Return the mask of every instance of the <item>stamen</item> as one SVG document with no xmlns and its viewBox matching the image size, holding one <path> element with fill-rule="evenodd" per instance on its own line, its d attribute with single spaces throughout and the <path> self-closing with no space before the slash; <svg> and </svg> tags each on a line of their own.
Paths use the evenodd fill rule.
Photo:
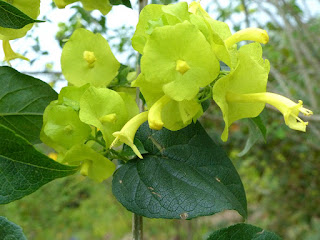
<svg viewBox="0 0 320 240">
<path fill-rule="evenodd" d="M 88 51 L 84 51 L 83 54 L 83 58 L 87 61 L 89 68 L 93 68 L 94 66 L 95 61 L 97 60 L 95 56 L 94 52 Z"/>
<path fill-rule="evenodd" d="M 191 67 L 187 64 L 188 63 L 182 60 L 177 60 L 176 67 L 176 71 L 180 72 L 182 75 L 187 72 L 190 68 Z"/>
<path fill-rule="evenodd" d="M 112 114 L 108 114 L 99 118 L 99 120 L 102 124 L 107 123 L 116 123 L 117 119 L 117 117 L 115 113 L 110 113 Z"/>
<path fill-rule="evenodd" d="M 84 176 L 88 176 L 90 165 L 91 167 L 91 162 L 89 161 L 84 161 L 82 165 L 81 164 L 80 174 Z"/>
</svg>

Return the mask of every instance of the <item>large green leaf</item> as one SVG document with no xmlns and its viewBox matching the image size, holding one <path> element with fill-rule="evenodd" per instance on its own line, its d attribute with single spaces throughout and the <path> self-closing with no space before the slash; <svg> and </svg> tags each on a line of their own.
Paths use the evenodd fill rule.
<svg viewBox="0 0 320 240">
<path fill-rule="evenodd" d="M 23 138 L 4 126 L 0 125 L 0 204 L 4 204 L 21 198 L 35 191 L 43 185 L 55 179 L 67 176 L 73 174 L 77 171 L 77 167 L 72 167 L 60 164 L 51 159 L 34 149 L 34 147 Z"/>
<path fill-rule="evenodd" d="M 237 224 L 229 227 L 218 230 L 212 233 L 207 239 L 208 240 L 281 240 L 281 238 L 275 234 L 271 232 L 267 231 L 255 226 L 247 224 L 241 223 L 242 224 Z"/>
<path fill-rule="evenodd" d="M 31 23 L 40 22 L 44 22 L 39 20 L 35 20 L 31 18 L 27 15 L 12 5 L 8 3 L 5 1 L 0 0 L 0 26 L 6 28 L 18 29 L 22 28 L 26 25 Z"/>
<path fill-rule="evenodd" d="M 22 228 L 14 223 L 10 222 L 7 218 L 0 216 L 0 239 L 5 240 L 25 240 L 27 239 L 23 233 L 22 230 Z"/>
<path fill-rule="evenodd" d="M 0 67 L 0 123 L 15 131 L 18 134 L 22 136 L 32 143 L 40 143 L 39 137 L 42 124 L 42 117 L 45 107 L 52 101 L 58 97 L 56 92 L 46 83 L 40 80 L 27 75 L 22 74 L 10 67 Z"/>
<path fill-rule="evenodd" d="M 239 176 L 236 170 L 224 152 L 211 139 L 199 123 L 191 124 L 187 127 L 181 130 L 173 132 L 166 129 L 158 131 L 150 130 L 146 123 L 140 127 L 137 133 L 136 138 L 140 140 L 148 153 L 143 155 L 144 159 L 135 159 L 122 166 L 115 172 L 113 180 L 113 192 L 117 199 L 121 203 L 129 210 L 143 216 L 153 218 L 189 219 L 200 216 L 211 215 L 224 210 L 231 209 L 238 211 L 243 217 L 247 217 L 247 209 L 245 192 Z"/>
</svg>

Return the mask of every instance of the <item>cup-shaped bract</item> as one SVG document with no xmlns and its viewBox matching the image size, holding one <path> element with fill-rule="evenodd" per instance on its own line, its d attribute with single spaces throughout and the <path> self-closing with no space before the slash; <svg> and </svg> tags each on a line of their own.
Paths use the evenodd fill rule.
<svg viewBox="0 0 320 240">
<path fill-rule="evenodd" d="M 100 11 L 103 15 L 105 15 L 110 12 L 111 8 L 112 10 L 112 6 L 109 1 L 110 0 L 80 0 L 82 4 L 84 9 L 88 11 L 95 10 L 95 9 Z"/>
<path fill-rule="evenodd" d="M 92 179 L 98 182 L 101 182 L 107 178 L 111 177 L 116 168 L 115 164 L 105 157 L 91 148 L 86 145 L 83 144 L 79 145 L 74 145 L 71 149 L 67 151 L 64 157 L 61 162 L 62 163 L 70 165 L 80 165 L 80 173 L 85 176 L 87 176 Z"/>
<path fill-rule="evenodd" d="M 120 130 L 130 117 L 131 117 L 139 112 L 138 108 L 136 104 L 131 104 L 135 101 L 124 101 L 120 94 L 112 90 L 105 88 L 100 88 L 90 87 L 82 96 L 80 100 L 80 110 L 79 114 L 81 121 L 96 127 L 102 132 L 106 145 L 108 148 L 114 139 L 112 133 Z M 128 114 L 128 108 L 132 109 L 130 111 Z M 129 104 L 129 107 L 125 104 Z"/>
<path fill-rule="evenodd" d="M 90 86 L 90 84 L 86 84 L 80 87 L 73 86 L 69 86 L 62 88 L 59 94 L 58 99 L 58 104 L 61 104 L 72 107 L 74 110 L 79 111 L 80 107 L 80 100 L 83 94 Z"/>
<path fill-rule="evenodd" d="M 34 19 L 36 19 L 38 16 L 40 12 L 40 0 L 16 0 L 12 1 L 6 1 L 8 2 L 15 7 L 30 17 Z M 32 24 L 27 24 L 27 25 L 20 29 L 16 29 L 0 27 L 0 39 L 5 40 L 10 40 L 20 38 L 22 37 L 32 28 L 33 24 L 31 23 Z"/>
<path fill-rule="evenodd" d="M 145 81 L 161 86 L 164 93 L 172 99 L 177 101 L 190 100 L 194 99 L 198 93 L 200 88 L 206 86 L 216 79 L 219 73 L 220 67 L 219 63 L 209 44 L 202 33 L 193 25 L 186 21 L 172 26 L 165 26 L 154 30 L 150 36 L 145 46 L 143 55 L 141 61 L 141 71 L 144 75 Z"/>
<path fill-rule="evenodd" d="M 76 111 L 71 107 L 63 105 L 58 105 L 57 101 L 53 101 L 45 110 L 44 113 L 42 130 L 41 131 L 40 137 L 43 142 L 49 146 L 53 148 L 58 152 L 65 152 L 65 150 L 70 149 L 72 146 L 83 143 L 91 133 L 91 128 L 86 124 L 80 121 L 77 111 Z"/>
<path fill-rule="evenodd" d="M 95 34 L 85 29 L 80 28 L 80 29 L 75 30 L 68 42 L 63 47 L 61 58 L 61 64 L 62 72 L 68 82 L 76 86 L 81 86 L 88 83 L 96 87 L 105 87 L 116 77 L 120 64 L 116 59 L 113 54 L 107 41 L 99 34 Z"/>
<path fill-rule="evenodd" d="M 139 21 L 137 25 L 136 30 L 132 38 L 132 45 L 134 49 L 143 54 L 143 50 L 146 43 L 150 35 L 156 27 L 161 27 L 167 25 L 174 25 L 182 22 L 189 19 L 188 5 L 185 1 L 180 3 L 166 5 L 150 4 L 143 8 L 141 12 L 139 17 Z"/>
<path fill-rule="evenodd" d="M 230 29 L 226 23 L 222 22 L 212 19 L 209 15 L 201 6 L 199 2 L 192 2 L 189 6 L 189 10 L 192 14 L 190 15 L 190 19 L 191 23 L 198 27 L 198 28 L 204 35 L 208 41 L 211 45 L 214 52 L 219 60 L 225 62 L 230 68 L 236 63 L 234 52 L 235 54 L 235 49 L 233 48 L 228 49 L 224 41 L 232 35 Z"/>
<path fill-rule="evenodd" d="M 105 15 L 112 9 L 112 5 L 110 4 L 109 0 L 80 0 L 81 4 L 82 3 L 84 9 L 88 11 L 94 10 L 98 10 L 104 15 Z M 73 3 L 79 1 L 79 0 L 53 0 L 58 8 L 64 8 L 68 5 Z"/>
<path fill-rule="evenodd" d="M 250 43 L 252 44 L 245 45 L 240 48 L 238 52 L 238 64 L 235 69 L 228 74 L 217 81 L 213 87 L 212 93 L 214 101 L 218 104 L 223 114 L 225 126 L 221 139 L 226 142 L 228 135 L 228 127 L 235 121 L 244 118 L 252 118 L 258 116 L 264 108 L 265 104 L 260 102 L 245 103 L 239 102 L 231 102 L 227 101 L 227 95 L 232 93 L 241 94 L 266 92 L 266 89 L 270 65 L 268 60 L 263 60 L 262 55 L 262 46 L 258 43 Z"/>
<path fill-rule="evenodd" d="M 194 121 L 203 114 L 202 105 L 198 102 L 196 98 L 191 100 L 176 101 L 171 99 L 165 95 L 161 88 L 161 87 L 149 82 L 145 81 L 143 74 L 140 74 L 136 80 L 132 82 L 132 86 L 139 87 L 149 109 L 150 111 L 152 107 L 151 114 L 148 119 L 150 128 L 154 125 L 152 121 L 160 121 L 164 124 L 159 128 L 164 127 L 172 131 L 180 130 L 190 124 L 193 119 Z M 163 100 L 159 100 L 162 98 L 167 98 L 164 105 L 159 107 L 159 104 L 163 103 Z M 156 112 L 153 111 L 156 110 Z"/>
<path fill-rule="evenodd" d="M 53 1 L 57 7 L 61 9 L 66 7 L 66 6 L 75 2 L 79 0 L 53 0 Z"/>
</svg>

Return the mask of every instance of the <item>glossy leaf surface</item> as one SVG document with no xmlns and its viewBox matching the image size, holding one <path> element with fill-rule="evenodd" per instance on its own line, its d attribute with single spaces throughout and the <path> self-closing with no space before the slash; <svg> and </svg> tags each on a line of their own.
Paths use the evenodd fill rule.
<svg viewBox="0 0 320 240">
<path fill-rule="evenodd" d="M 238 211 L 244 217 L 246 217 L 247 211 L 246 199 L 244 189 L 238 174 L 231 162 L 221 148 L 214 143 L 199 123 L 191 124 L 187 127 L 181 130 L 173 132 L 166 129 L 158 131 L 150 130 L 146 123 L 140 127 L 137 133 L 136 138 L 140 140 L 148 153 L 143 155 L 144 159 L 141 160 L 137 159 L 130 161 L 121 167 L 115 172 L 113 180 L 113 192 L 117 199 L 129 210 L 143 216 L 152 218 L 189 219 L 201 216 L 211 215 L 224 210 L 231 209 Z"/>
<path fill-rule="evenodd" d="M 57 93 L 46 83 L 40 80 L 24 74 L 20 73 L 12 68 L 8 67 L 0 67 L 0 80 L 1 84 L 0 93 L 0 124 L 4 125 L 13 130 L 18 134 L 25 138 L 32 143 L 40 143 L 39 137 L 42 124 L 43 113 L 45 108 L 49 103 L 57 98 Z"/>
<path fill-rule="evenodd" d="M 14 223 L 10 222 L 7 218 L 0 216 L 0 239 L 7 240 L 25 240 L 27 239 L 23 233 L 22 230 L 22 228 Z"/>
<path fill-rule="evenodd" d="M 0 124 L 0 204 L 8 203 L 21 198 L 35 191 L 43 185 L 55 179 L 67 176 L 73 174 L 77 171 L 77 167 L 72 167 L 60 164 L 51 159 L 39 152 L 29 143 L 23 138 L 17 135 L 12 131 Z"/>
</svg>

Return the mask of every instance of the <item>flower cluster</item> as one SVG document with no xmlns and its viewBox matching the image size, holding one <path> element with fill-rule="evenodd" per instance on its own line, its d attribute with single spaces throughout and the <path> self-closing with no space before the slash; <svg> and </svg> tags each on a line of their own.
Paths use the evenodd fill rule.
<svg viewBox="0 0 320 240">
<path fill-rule="evenodd" d="M 126 122 L 139 112 L 138 108 L 133 97 L 123 92 L 117 92 L 106 87 L 117 74 L 120 65 L 113 55 L 107 42 L 101 35 L 93 33 L 84 29 L 78 29 L 73 34 L 68 42 L 64 46 L 61 58 L 62 71 L 70 85 L 62 89 L 57 100 L 51 103 L 44 112 L 43 125 L 40 137 L 42 141 L 56 150 L 59 154 L 57 161 L 65 164 L 74 165 L 79 165 L 81 173 L 99 182 L 111 176 L 115 169 L 115 164 L 105 157 L 104 150 L 108 149 L 114 138 L 112 134 L 122 128 Z M 94 46 L 91 42 L 95 42 Z"/>
<path fill-rule="evenodd" d="M 141 12 L 136 31 L 132 39 L 132 45 L 142 55 L 141 62 L 141 72 L 137 79 L 132 82 L 132 86 L 140 88 L 146 102 L 148 113 L 130 120 L 121 131 L 114 134 L 116 138 L 115 143 L 119 140 L 127 144 L 137 151 L 133 143 L 134 133 L 128 134 L 128 129 L 137 129 L 140 124 L 147 120 L 151 129 L 159 130 L 163 127 L 175 131 L 183 128 L 201 116 L 203 112 L 201 100 L 212 97 L 222 111 L 225 124 L 225 128 L 221 137 L 224 142 L 228 139 L 228 128 L 237 119 L 257 117 L 264 108 L 266 102 L 279 109 L 284 116 L 286 125 L 295 130 L 305 131 L 307 123 L 298 118 L 299 111 L 308 116 L 313 112 L 302 107 L 302 100 L 297 104 L 282 96 L 266 92 L 267 81 L 270 68 L 268 60 L 262 59 L 262 48 L 260 43 L 265 44 L 269 41 L 267 31 L 257 28 L 248 28 L 232 34 L 228 26 L 224 23 L 211 18 L 198 2 L 193 2 L 189 5 L 185 2 L 163 6 L 151 4 L 146 6 Z M 225 63 L 230 69 L 229 73 L 220 74 L 220 62 Z M 254 41 L 252 43 L 244 45 L 238 49 L 237 43 L 245 40 Z M 207 94 L 207 97 L 203 97 L 203 93 Z"/>
<path fill-rule="evenodd" d="M 140 113 L 134 100 L 129 94 L 112 90 L 107 87 L 117 75 L 120 65 L 113 55 L 107 42 L 101 35 L 92 33 L 84 29 L 76 30 L 64 47 L 61 58 L 62 71 L 69 83 L 68 87 L 62 89 L 58 100 L 51 103 L 45 111 L 41 137 L 42 141 L 55 149 L 59 154 L 57 161 L 71 165 L 79 165 L 81 173 L 99 182 L 113 174 L 115 166 L 107 157 L 107 153 L 120 142 L 127 144 L 140 159 L 142 156 L 134 142 L 136 132 L 142 123 L 148 121 L 150 129 L 159 130 L 164 127 L 173 131 L 180 130 L 198 119 L 203 113 L 203 101 L 212 98 L 223 112 L 225 127 L 221 137 L 224 142 L 228 139 L 228 128 L 237 119 L 257 117 L 264 108 L 266 103 L 273 105 L 284 115 L 285 122 L 290 128 L 305 132 L 307 123 L 298 117 L 299 112 L 310 116 L 311 111 L 302 107 L 302 101 L 295 103 L 280 95 L 266 92 L 267 83 L 270 66 L 268 60 L 263 60 L 261 43 L 266 44 L 269 39 L 266 31 L 256 28 L 248 28 L 232 34 L 227 24 L 211 18 L 198 2 L 194 2 L 189 5 L 185 2 L 163 6 L 152 4 L 145 7 L 141 12 L 139 22 L 132 40 L 132 45 L 141 55 L 141 74 L 131 83 L 131 87 L 139 87 L 146 104 L 147 111 Z M 73 2 L 65 0 L 61 1 L 54 1 L 62 7 Z M 238 43 L 245 40 L 253 41 L 238 48 Z M 221 62 L 228 66 L 229 71 L 221 71 Z M 87 1 L 81 0 L 83 4 Z"/>
</svg>

